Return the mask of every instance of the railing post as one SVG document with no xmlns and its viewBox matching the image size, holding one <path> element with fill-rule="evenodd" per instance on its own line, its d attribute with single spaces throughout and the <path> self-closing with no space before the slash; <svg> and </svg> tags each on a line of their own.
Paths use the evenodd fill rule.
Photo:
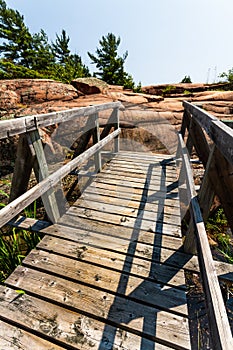
<svg viewBox="0 0 233 350">
<path fill-rule="evenodd" d="M 99 119 L 99 115 L 100 114 L 96 113 L 94 115 L 94 120 L 95 126 L 93 132 L 93 144 L 95 144 L 99 142 L 100 140 L 100 136 Z M 95 168 L 96 172 L 100 172 L 102 168 L 101 153 L 101 151 L 100 150 L 96 152 L 94 156 L 95 164 Z"/>
<path fill-rule="evenodd" d="M 118 107 L 114 109 L 114 120 L 115 118 L 114 125 L 114 130 L 117 130 L 119 127 L 119 109 Z M 114 140 L 114 152 L 117 153 L 119 152 L 120 148 L 119 140 L 120 142 L 119 134 Z"/>
<path fill-rule="evenodd" d="M 42 143 L 38 130 L 37 130 L 27 133 L 29 142 L 33 146 L 38 164 L 38 169 L 35 165 L 34 169 L 38 182 L 48 177 L 49 175 L 48 167 L 44 152 Z M 57 222 L 60 217 L 60 214 L 57 201 L 56 198 L 53 187 L 43 195 L 42 196 L 42 200 L 47 214 L 49 218 L 52 222 Z"/>
</svg>

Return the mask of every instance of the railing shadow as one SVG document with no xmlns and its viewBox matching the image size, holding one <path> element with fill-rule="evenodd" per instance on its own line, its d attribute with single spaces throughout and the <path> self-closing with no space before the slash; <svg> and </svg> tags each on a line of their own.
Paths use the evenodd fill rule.
<svg viewBox="0 0 233 350">
<path fill-rule="evenodd" d="M 173 262 L 179 260 L 175 257 L 179 252 L 178 250 L 173 254 L 163 263 L 161 263 L 161 253 L 164 211 L 165 199 L 171 196 L 170 191 L 178 187 L 177 181 L 166 187 L 166 171 L 171 159 L 160 161 L 161 168 L 160 189 L 151 196 L 147 193 L 151 182 L 152 172 L 155 165 L 151 164 L 149 166 L 146 179 L 141 197 L 141 200 L 128 248 L 120 280 L 116 291 L 116 295 L 113 303 L 109 311 L 107 319 L 112 320 L 113 319 L 120 324 L 128 324 L 132 321 L 139 318 L 143 318 L 143 325 L 141 333 L 144 335 L 141 339 L 140 350 L 156 350 L 156 343 L 151 339 L 157 340 L 156 329 L 156 323 L 158 314 L 161 310 L 151 307 L 152 313 L 148 313 L 148 308 L 140 307 L 140 303 L 135 310 L 135 302 L 130 300 L 136 300 L 138 286 L 132 293 L 127 294 L 127 286 L 129 282 L 130 276 L 124 273 L 130 273 L 136 252 L 139 236 L 141 225 L 142 227 L 143 214 L 145 210 L 146 202 L 154 202 L 157 198 L 157 204 L 158 208 L 155 220 L 153 252 L 151 258 L 151 267 L 147 278 L 140 284 L 140 288 L 146 287 L 148 283 L 154 283 L 150 281 L 157 275 L 164 272 L 164 278 L 163 282 L 156 283 L 154 287 L 159 288 L 164 298 L 168 298 L 173 288 L 169 288 L 162 291 L 163 288 L 188 261 L 190 257 L 184 255 L 183 261 L 179 261 L 179 267 L 172 269 L 166 269 L 166 265 L 173 265 Z M 116 336 L 117 328 L 113 326 L 110 320 L 111 325 L 106 324 L 103 332 L 102 339 L 99 346 L 99 350 L 106 350 L 106 343 L 113 344 Z M 171 299 L 168 302 L 168 309 L 175 308 L 176 302 Z M 158 339 L 158 342 L 164 343 L 162 339 Z M 122 296 L 128 297 L 123 300 Z M 156 198 L 156 193 L 159 194 Z M 165 194 L 162 197 L 161 193 Z M 116 314 L 120 315 L 117 318 Z M 165 187 L 167 191 L 164 192 Z M 169 346 L 169 341 L 167 345 Z"/>
</svg>

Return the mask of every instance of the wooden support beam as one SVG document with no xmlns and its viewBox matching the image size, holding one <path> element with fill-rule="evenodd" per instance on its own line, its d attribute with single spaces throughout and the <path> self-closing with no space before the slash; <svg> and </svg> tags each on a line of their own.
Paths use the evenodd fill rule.
<svg viewBox="0 0 233 350">
<path fill-rule="evenodd" d="M 15 163 L 13 177 L 11 185 L 11 188 L 9 202 L 11 202 L 20 196 L 27 191 L 29 181 L 34 161 L 34 158 L 29 147 L 26 135 L 24 134 L 25 135 L 20 135 L 17 148 L 16 160 Z"/>
<path fill-rule="evenodd" d="M 115 119 L 114 124 L 114 130 L 120 129 L 119 128 L 119 109 L 117 108 L 115 108 L 113 112 L 114 112 L 114 117 Z M 115 138 L 114 143 L 114 151 L 115 153 L 119 152 L 120 148 L 120 142 L 119 144 L 120 138 L 119 140 L 119 135 Z"/>
<path fill-rule="evenodd" d="M 99 142 L 100 140 L 100 135 L 99 120 L 99 116 L 97 112 L 94 116 L 94 120 L 95 126 L 93 130 L 93 144 L 95 144 Z M 95 162 L 95 168 L 97 174 L 102 169 L 101 154 L 101 153 L 99 150 L 98 152 L 96 152 L 94 156 Z"/>
<path fill-rule="evenodd" d="M 27 134 L 31 141 L 31 143 L 34 149 L 37 161 L 38 167 L 35 163 L 34 170 L 35 174 L 37 178 L 38 183 L 39 182 L 45 179 L 49 176 L 49 172 L 47 162 L 46 160 L 42 143 L 38 130 L 35 131 L 31 131 L 31 132 Z M 60 217 L 60 212 L 58 206 L 58 204 L 64 205 L 65 201 L 65 197 L 64 196 L 64 201 L 57 201 L 55 194 L 54 189 L 51 189 L 42 195 L 42 200 L 47 214 L 50 220 L 54 223 L 58 221 Z M 64 210 L 61 211 L 64 212 Z"/>
</svg>

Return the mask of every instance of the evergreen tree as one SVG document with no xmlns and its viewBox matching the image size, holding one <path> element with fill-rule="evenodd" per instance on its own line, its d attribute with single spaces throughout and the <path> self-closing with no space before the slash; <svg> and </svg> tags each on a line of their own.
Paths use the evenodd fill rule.
<svg viewBox="0 0 233 350">
<path fill-rule="evenodd" d="M 63 29 L 60 38 L 56 33 L 56 39 L 55 43 L 52 43 L 52 49 L 54 56 L 58 59 L 59 63 L 64 64 L 68 58 L 70 54 L 69 45 L 70 38 L 67 35 L 65 30 Z"/>
<path fill-rule="evenodd" d="M 31 68 L 38 71 L 45 71 L 50 69 L 53 64 L 55 64 L 55 59 L 54 54 L 53 54 L 51 45 L 49 44 L 47 35 L 44 31 L 43 29 L 38 33 L 34 34 L 32 38 L 32 51 L 30 63 L 30 68 Z"/>
<path fill-rule="evenodd" d="M 16 63 L 23 64 L 24 66 L 29 68 L 30 65 L 29 60 L 30 55 L 31 57 L 32 45 L 32 37 L 28 29 L 24 23 L 24 18 L 19 12 L 12 9 L 8 9 L 4 0 L 0 0 L 0 38 L 4 40 L 0 46 L 0 51 L 1 55 L 4 54 L 4 57 Z"/>
<path fill-rule="evenodd" d="M 29 30 L 24 23 L 24 17 L 17 11 L 7 8 L 5 0 L 0 0 L 0 79 L 23 78 L 50 78 L 69 83 L 73 79 L 80 77 L 90 76 L 89 69 L 83 64 L 80 55 L 70 53 L 69 44 L 70 38 L 63 29 L 60 37 L 56 34 L 56 39 L 54 43 L 49 43 L 47 35 L 42 28 L 39 33 L 31 34 Z"/>
<path fill-rule="evenodd" d="M 108 33 L 106 37 L 103 36 L 101 40 L 99 41 L 100 47 L 96 49 L 96 56 L 88 52 L 88 54 L 93 64 L 95 64 L 99 71 L 94 73 L 95 76 L 99 76 L 101 79 L 109 84 L 122 85 L 128 88 L 133 88 L 134 86 L 132 76 L 125 72 L 124 68 L 124 64 L 128 54 L 127 50 L 121 58 L 117 52 L 119 46 L 121 41 L 120 37 L 116 38 L 115 34 Z"/>
<path fill-rule="evenodd" d="M 186 76 L 182 79 L 181 83 L 192 83 L 190 76 L 188 76 L 190 75 Z"/>
</svg>

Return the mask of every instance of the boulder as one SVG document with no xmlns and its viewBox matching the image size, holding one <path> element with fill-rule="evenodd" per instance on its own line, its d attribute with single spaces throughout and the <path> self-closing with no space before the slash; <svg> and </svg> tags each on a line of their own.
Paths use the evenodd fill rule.
<svg viewBox="0 0 233 350">
<path fill-rule="evenodd" d="M 0 88 L 0 109 L 3 110 L 8 110 L 13 108 L 17 108 L 18 105 L 20 100 L 19 97 L 15 91 L 9 90 L 4 86 L 3 86 L 1 87 Z"/>
<path fill-rule="evenodd" d="M 82 92 L 83 94 L 87 95 L 101 93 L 106 92 L 104 91 L 108 90 L 108 84 L 101 80 L 96 78 L 79 78 L 72 81 L 71 82 L 71 83 L 77 90 Z"/>
<path fill-rule="evenodd" d="M 10 100 L 15 96 L 15 101 L 17 96 L 17 102 L 22 104 L 33 103 L 38 103 L 48 101 L 58 100 L 65 101 L 71 100 L 78 97 L 78 93 L 76 89 L 70 85 L 62 83 L 48 79 L 15 79 L 13 80 L 1 80 L 2 87 L 4 87 L 5 93 L 3 99 L 7 99 L 7 94 Z M 1 105 L 2 93 L 0 99 L 0 103 Z"/>
</svg>

